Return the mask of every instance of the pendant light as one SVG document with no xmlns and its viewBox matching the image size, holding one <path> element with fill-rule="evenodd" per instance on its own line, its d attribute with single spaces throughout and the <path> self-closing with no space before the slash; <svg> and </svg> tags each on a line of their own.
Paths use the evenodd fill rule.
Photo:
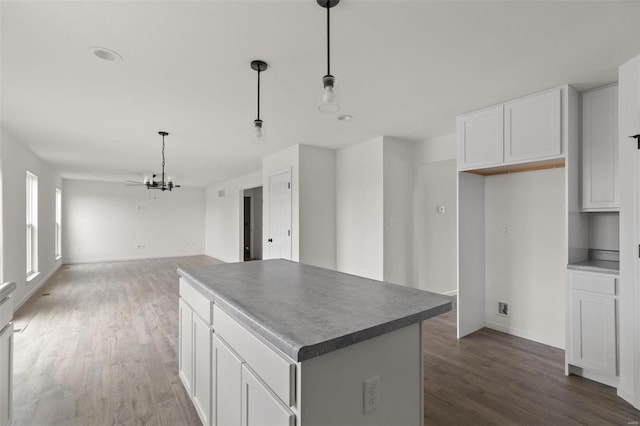
<svg viewBox="0 0 640 426">
<path fill-rule="evenodd" d="M 251 68 L 256 71 L 258 75 L 257 92 L 257 118 L 254 122 L 253 134 L 252 141 L 254 143 L 266 143 L 266 136 L 265 132 L 263 128 L 263 122 L 260 118 L 260 73 L 268 69 L 267 63 L 261 60 L 255 60 L 251 62 Z"/>
<path fill-rule="evenodd" d="M 323 91 L 319 107 L 317 108 L 322 112 L 330 113 L 333 112 L 337 112 L 340 110 L 339 101 L 336 91 L 335 82 L 335 78 L 330 71 L 330 9 L 338 4 L 340 0 L 317 0 L 318 5 L 319 5 L 327 10 L 327 74 L 322 78 L 323 84 Z"/>
</svg>

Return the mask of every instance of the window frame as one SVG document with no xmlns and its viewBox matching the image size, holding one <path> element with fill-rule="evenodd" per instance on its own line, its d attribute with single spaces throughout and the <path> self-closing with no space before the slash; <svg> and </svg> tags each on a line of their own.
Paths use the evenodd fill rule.
<svg viewBox="0 0 640 426">
<path fill-rule="evenodd" d="M 26 268 L 27 282 L 34 278 L 39 274 L 38 269 L 38 176 L 28 171 L 26 171 L 26 219 L 25 223 L 26 227 Z"/>
<path fill-rule="evenodd" d="M 61 234 L 62 226 L 62 190 L 56 187 L 55 192 L 55 220 L 54 233 L 55 231 L 54 240 L 54 253 L 56 261 L 62 258 L 62 232 Z"/>
</svg>

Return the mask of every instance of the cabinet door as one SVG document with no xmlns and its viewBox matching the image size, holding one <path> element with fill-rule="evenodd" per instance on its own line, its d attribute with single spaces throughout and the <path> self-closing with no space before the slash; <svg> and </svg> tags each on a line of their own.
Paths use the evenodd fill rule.
<svg viewBox="0 0 640 426">
<path fill-rule="evenodd" d="M 572 360 L 571 364 L 609 374 L 616 375 L 616 343 L 615 298 L 613 297 L 573 291 L 571 295 L 571 306 Z"/>
<path fill-rule="evenodd" d="M 211 333 L 208 325 L 198 316 L 194 312 L 193 317 L 193 378 L 192 387 L 194 405 L 199 414 L 204 425 L 209 425 L 211 417 L 210 408 L 211 380 Z"/>
<path fill-rule="evenodd" d="M 505 104 L 505 154 L 505 162 L 512 162 L 541 159 L 558 156 L 562 153 L 561 120 L 561 88 Z"/>
<path fill-rule="evenodd" d="M 11 424 L 12 416 L 12 386 L 13 364 L 13 323 L 8 323 L 0 334 L 0 426 L 7 426 Z"/>
<path fill-rule="evenodd" d="M 460 168 L 469 169 L 480 167 L 495 165 L 500 165 L 503 161 L 503 140 L 504 142 L 503 109 L 502 105 L 462 116 L 458 117 L 457 126 L 458 157 L 461 164 L 459 164 Z"/>
<path fill-rule="evenodd" d="M 582 111 L 583 128 L 582 141 L 582 205 L 583 209 L 619 210 L 618 187 L 618 112 L 618 93 L 617 85 L 603 88 L 583 94 Z"/>
<path fill-rule="evenodd" d="M 295 423 L 295 416 L 253 373 L 246 364 L 242 364 L 242 426 L 293 426 Z"/>
<path fill-rule="evenodd" d="M 211 400 L 212 412 L 212 424 L 220 426 L 240 426 L 241 422 L 241 373 L 243 361 L 220 339 L 214 334 L 212 337 L 212 375 L 215 379 L 215 384 L 212 388 L 212 396 Z"/>
<path fill-rule="evenodd" d="M 179 375 L 189 396 L 192 397 L 193 363 L 193 323 L 192 318 L 193 314 L 191 308 L 181 299 L 179 299 Z"/>
</svg>

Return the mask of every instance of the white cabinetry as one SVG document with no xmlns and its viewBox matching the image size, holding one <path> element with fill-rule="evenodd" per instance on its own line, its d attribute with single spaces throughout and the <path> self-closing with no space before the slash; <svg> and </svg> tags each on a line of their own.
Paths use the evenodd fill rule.
<svg viewBox="0 0 640 426">
<path fill-rule="evenodd" d="M 545 92 L 504 104 L 505 144 L 505 152 L 504 157 L 505 163 L 536 160 L 558 156 L 562 153 L 561 124 L 561 89 L 557 89 Z"/>
<path fill-rule="evenodd" d="M 616 293 L 617 277 L 611 274 L 576 271 L 569 271 L 570 294 L 569 333 L 568 361 L 570 368 L 570 372 L 611 385 L 615 385 L 617 380 L 616 301 Z"/>
<path fill-rule="evenodd" d="M 212 381 L 211 368 L 212 364 L 211 357 L 211 334 L 210 330 L 212 314 L 211 302 L 182 280 L 180 281 L 179 318 L 179 375 L 186 389 L 203 424 L 207 425 L 211 424 L 211 391 Z"/>
<path fill-rule="evenodd" d="M 458 151 L 458 156 L 460 160 L 465 168 L 473 168 L 503 163 L 504 130 L 503 113 L 503 106 L 499 106 L 486 109 L 459 117 L 457 125 Z"/>
<path fill-rule="evenodd" d="M 568 89 L 556 88 L 499 105 L 459 116 L 457 122 L 458 161 L 460 170 L 470 170 L 527 163 L 561 158 L 563 154 L 563 95 Z"/>
<path fill-rule="evenodd" d="M 616 84 L 586 92 L 582 96 L 582 210 L 611 211 L 619 211 L 619 189 L 618 176 L 619 172 L 618 143 L 618 88 Z"/>
<path fill-rule="evenodd" d="M 246 364 L 242 364 L 242 426 L 293 426 L 295 423 L 295 416 L 261 380 L 253 374 Z"/>
<path fill-rule="evenodd" d="M 221 340 L 214 334 L 212 337 L 212 374 L 215 379 L 215 384 L 212 388 L 211 406 L 214 408 L 213 412 L 212 423 L 222 426 L 225 425 L 239 425 L 241 422 L 241 394 L 242 367 L 243 361 Z"/>
</svg>

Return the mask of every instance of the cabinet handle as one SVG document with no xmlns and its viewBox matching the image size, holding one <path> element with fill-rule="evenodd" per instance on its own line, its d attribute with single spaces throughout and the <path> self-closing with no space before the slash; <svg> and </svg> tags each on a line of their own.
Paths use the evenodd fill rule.
<svg viewBox="0 0 640 426">
<path fill-rule="evenodd" d="M 636 140 L 638 144 L 638 149 L 640 149 L 640 134 L 636 134 L 636 135 L 629 136 L 629 138 L 636 139 Z"/>
</svg>

